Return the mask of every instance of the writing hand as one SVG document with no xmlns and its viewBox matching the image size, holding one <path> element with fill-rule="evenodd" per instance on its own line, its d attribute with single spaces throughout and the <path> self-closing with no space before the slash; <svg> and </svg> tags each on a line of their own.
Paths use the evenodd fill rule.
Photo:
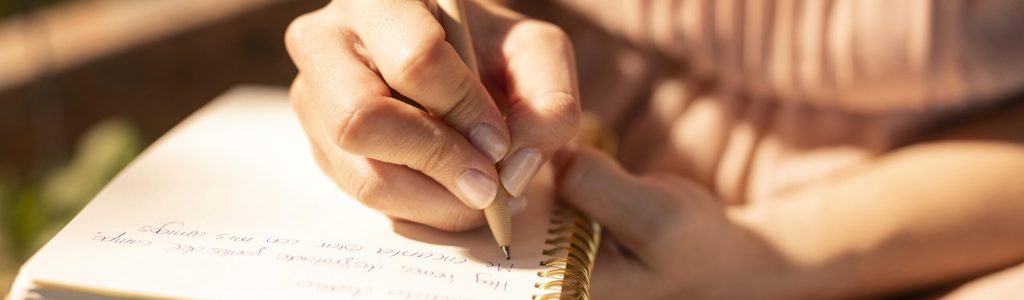
<svg viewBox="0 0 1024 300">
<path fill-rule="evenodd" d="M 289 97 L 313 146 L 317 163 L 343 189 L 368 206 L 396 218 L 405 219 L 447 230 L 466 230 L 485 223 L 481 210 L 496 196 L 498 178 L 513 196 L 521 196 L 526 184 L 547 157 L 572 137 L 578 128 L 579 102 L 571 47 L 565 34 L 553 25 L 527 19 L 501 7 L 467 0 L 465 4 L 480 68 L 479 80 L 463 63 L 453 47 L 445 41 L 444 31 L 436 18 L 437 6 L 430 1 L 336 0 L 321 9 L 295 19 L 285 35 L 288 51 L 299 70 Z M 513 197 L 510 204 L 513 210 L 524 208 L 526 200 Z M 426 111 L 399 100 L 398 93 L 412 100 Z M 507 104 L 507 117 L 502 116 L 498 104 Z M 493 164 L 503 159 L 500 174 Z"/>
</svg>

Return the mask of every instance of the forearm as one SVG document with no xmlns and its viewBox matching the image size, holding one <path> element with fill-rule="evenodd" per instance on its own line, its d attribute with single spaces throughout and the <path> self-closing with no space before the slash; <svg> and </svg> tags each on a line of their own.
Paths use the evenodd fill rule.
<svg viewBox="0 0 1024 300">
<path fill-rule="evenodd" d="M 844 0 L 831 2 L 810 0 L 777 1 L 635 0 L 555 0 L 560 4 L 586 17 L 603 29 L 633 42 L 637 46 L 654 50 L 687 65 L 694 76 L 715 80 L 720 85 L 779 101 L 791 101 L 864 112 L 919 111 L 968 105 L 1021 88 L 1024 83 L 1024 75 L 1016 70 L 1024 69 L 1024 43 L 1017 42 L 1024 31 L 1016 16 L 1024 11 L 1024 3 L 1017 1 L 984 1 L 894 2 L 886 0 Z"/>
<path fill-rule="evenodd" d="M 806 292 L 816 297 L 841 298 L 864 296 L 923 287 L 1019 263 L 1024 256 L 1024 196 L 1024 145 L 1011 143 L 974 141 L 950 141 L 918 145 L 893 153 L 874 164 L 831 185 L 803 191 L 791 199 L 735 209 L 733 216 L 774 246 L 796 269 L 792 290 Z"/>
</svg>

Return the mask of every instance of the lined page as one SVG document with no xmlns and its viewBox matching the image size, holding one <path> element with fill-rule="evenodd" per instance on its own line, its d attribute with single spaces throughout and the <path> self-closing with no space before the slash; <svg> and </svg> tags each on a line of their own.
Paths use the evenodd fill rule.
<svg viewBox="0 0 1024 300">
<path fill-rule="evenodd" d="M 12 295 L 15 299 L 32 295 L 31 287 L 126 297 L 223 298 L 444 299 L 529 299 L 536 292 L 537 273 L 551 210 L 549 172 L 543 171 L 528 192 L 528 209 L 514 220 L 513 261 L 505 260 L 486 227 L 463 233 L 447 233 L 413 223 L 395 222 L 359 203 L 341 190 L 317 168 L 298 120 L 287 103 L 285 89 L 237 88 L 204 108 L 162 138 L 123 171 L 68 225 L 23 267 Z"/>
</svg>

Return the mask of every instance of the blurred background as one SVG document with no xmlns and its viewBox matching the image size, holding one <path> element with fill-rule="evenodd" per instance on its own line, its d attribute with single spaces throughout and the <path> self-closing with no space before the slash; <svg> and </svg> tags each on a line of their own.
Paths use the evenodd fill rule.
<svg viewBox="0 0 1024 300">
<path fill-rule="evenodd" d="M 143 149 L 189 114 L 233 85 L 251 83 L 287 86 L 296 72 L 283 47 L 283 34 L 290 20 L 303 13 L 322 6 L 328 1 L 234 0 L 0 0 L 0 295 L 6 295 L 20 264 L 59 230 L 126 164 Z"/>
</svg>

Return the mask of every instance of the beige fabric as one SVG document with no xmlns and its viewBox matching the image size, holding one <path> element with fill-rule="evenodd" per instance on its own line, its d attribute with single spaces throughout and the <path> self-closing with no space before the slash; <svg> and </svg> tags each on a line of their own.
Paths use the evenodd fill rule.
<svg viewBox="0 0 1024 300">
<path fill-rule="evenodd" d="M 695 73 L 715 80 L 733 90 L 753 93 L 764 98 L 811 103 L 864 112 L 903 110 L 927 110 L 983 101 L 1021 88 L 1024 83 L 1024 1 L 1006 0 L 893 1 L 889 0 L 614 0 L 597 2 L 589 0 L 561 0 L 615 33 L 625 36 L 638 44 L 654 48 L 690 65 Z"/>
<path fill-rule="evenodd" d="M 1008 0 L 946 1 L 836 0 L 826 1 L 782 0 L 766 1 L 724 0 L 559 0 L 562 5 L 575 10 L 610 33 L 633 44 L 633 51 L 614 44 L 614 40 L 579 27 L 566 26 L 576 43 L 584 108 L 593 110 L 620 127 L 623 140 L 620 161 L 636 172 L 668 171 L 681 173 L 706 185 L 724 201 L 736 203 L 765 200 L 807 184 L 843 176 L 905 142 L 931 120 L 950 115 L 1019 91 L 1024 83 L 1024 1 Z M 638 111 L 630 110 L 631 101 L 651 101 Z"/>
</svg>

